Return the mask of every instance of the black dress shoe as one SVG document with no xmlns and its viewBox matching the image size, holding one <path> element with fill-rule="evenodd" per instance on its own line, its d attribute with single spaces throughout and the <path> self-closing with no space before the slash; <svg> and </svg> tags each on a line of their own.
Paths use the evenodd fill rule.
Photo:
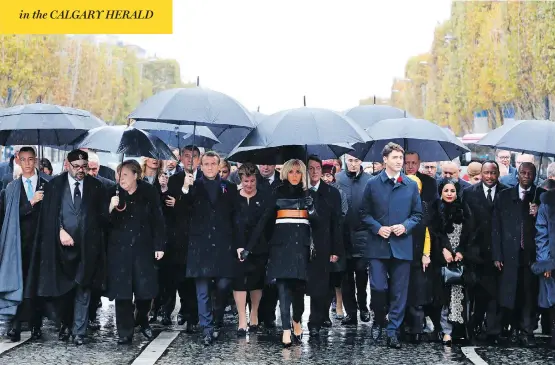
<svg viewBox="0 0 555 365">
<path fill-rule="evenodd" d="M 190 334 L 195 332 L 196 326 L 189 321 L 187 321 L 186 329 L 185 332 Z"/>
<path fill-rule="evenodd" d="M 213 342 L 214 340 L 212 335 L 205 335 L 202 340 L 203 345 L 206 346 L 210 346 Z"/>
<path fill-rule="evenodd" d="M 158 311 L 156 310 L 152 310 L 149 314 L 148 319 L 150 324 L 151 323 L 155 323 L 158 319 Z"/>
<path fill-rule="evenodd" d="M 62 325 L 59 331 L 59 335 L 58 337 L 60 341 L 68 341 L 70 338 L 71 333 L 70 332 L 69 328 L 64 325 Z"/>
<path fill-rule="evenodd" d="M 371 317 L 369 311 L 361 311 L 360 314 L 360 320 L 365 323 L 369 322 Z"/>
<path fill-rule="evenodd" d="M 332 327 L 332 323 L 330 319 L 328 318 L 329 319 L 325 319 L 322 324 L 322 327 L 329 328 L 330 328 Z"/>
<path fill-rule="evenodd" d="M 117 342 L 118 345 L 124 345 L 131 344 L 132 342 L 132 338 L 131 336 L 127 336 L 125 337 L 120 337 Z"/>
<path fill-rule="evenodd" d="M 141 327 L 140 332 L 149 340 L 151 340 L 153 337 L 152 328 L 148 325 L 146 326 Z"/>
<path fill-rule="evenodd" d="M 237 331 L 237 337 L 242 338 L 246 337 L 247 335 L 247 329 L 239 328 Z"/>
<path fill-rule="evenodd" d="M 187 322 L 188 322 L 184 316 L 180 313 L 178 313 L 177 317 L 177 321 L 178 325 L 183 325 Z"/>
<path fill-rule="evenodd" d="M 83 345 L 84 343 L 84 336 L 80 335 L 75 335 L 77 336 L 73 336 L 73 343 L 77 346 Z"/>
<path fill-rule="evenodd" d="M 16 330 L 12 328 L 7 334 L 8 338 L 13 342 L 17 342 L 21 341 L 21 332 Z"/>
<path fill-rule="evenodd" d="M 356 316 L 346 315 L 344 319 L 342 320 L 341 324 L 345 326 L 351 325 L 355 325 L 355 327 L 358 323 Z"/>
<path fill-rule="evenodd" d="M 371 329 L 371 337 L 372 341 L 377 342 L 380 340 L 382 333 L 382 326 L 378 325 L 373 325 Z"/>
<path fill-rule="evenodd" d="M 396 336 L 389 336 L 387 340 L 387 343 L 388 347 L 392 348 L 399 349 L 402 347 L 398 337 Z"/>
<path fill-rule="evenodd" d="M 409 336 L 410 342 L 417 344 L 421 342 L 423 337 L 422 334 L 412 334 L 410 335 Z"/>
<path fill-rule="evenodd" d="M 496 335 L 488 335 L 487 338 L 487 342 L 492 345 L 499 345 L 500 343 L 500 336 Z"/>
<path fill-rule="evenodd" d="M 101 327 L 99 322 L 97 321 L 99 320 L 90 320 L 88 324 L 88 328 L 93 331 L 96 331 L 100 329 Z"/>
<path fill-rule="evenodd" d="M 532 335 L 526 335 L 522 334 L 520 338 L 520 343 L 522 347 L 528 348 L 532 348 L 537 346 L 537 343 L 534 336 Z"/>
<path fill-rule="evenodd" d="M 172 325 L 172 321 L 170 316 L 166 314 L 165 313 L 162 317 L 161 325 L 167 326 Z"/>
<path fill-rule="evenodd" d="M 37 340 L 42 338 L 42 331 L 40 327 L 33 327 L 31 330 L 31 340 Z"/>
<path fill-rule="evenodd" d="M 259 325 L 249 325 L 248 330 L 249 333 L 254 333 L 258 332 L 260 328 L 259 329 Z"/>
</svg>

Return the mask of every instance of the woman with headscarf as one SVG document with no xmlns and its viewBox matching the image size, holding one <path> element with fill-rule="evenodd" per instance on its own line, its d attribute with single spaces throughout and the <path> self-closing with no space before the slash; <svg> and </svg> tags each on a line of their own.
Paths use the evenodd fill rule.
<svg viewBox="0 0 555 365">
<path fill-rule="evenodd" d="M 274 191 L 265 208 L 264 213 L 258 222 L 249 240 L 247 247 L 238 249 L 238 256 L 240 260 L 248 259 L 243 251 L 250 252 L 257 245 L 260 238 L 265 232 L 270 221 L 275 219 L 275 223 L 268 234 L 269 240 L 269 255 L 266 274 L 268 283 L 275 281 L 278 291 L 283 333 L 282 338 L 283 347 L 290 347 L 293 341 L 300 343 L 302 336 L 302 330 L 301 321 L 304 310 L 304 299 L 306 283 L 308 276 L 308 267 L 313 247 L 311 229 L 311 221 L 317 219 L 314 199 L 315 193 L 307 190 L 307 175 L 306 166 L 301 160 L 291 159 L 284 164 L 280 174 L 282 182 Z M 293 308 L 293 333 L 291 333 L 291 304 Z"/>
</svg>

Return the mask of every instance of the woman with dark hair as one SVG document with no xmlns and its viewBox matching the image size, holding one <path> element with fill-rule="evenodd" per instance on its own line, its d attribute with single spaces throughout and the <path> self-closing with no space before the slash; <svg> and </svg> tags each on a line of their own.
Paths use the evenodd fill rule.
<svg viewBox="0 0 555 365">
<path fill-rule="evenodd" d="M 108 270 L 107 291 L 105 295 L 111 300 L 115 299 L 116 315 L 116 324 L 119 337 L 118 344 L 129 344 L 132 340 L 134 326 L 133 309 L 133 298 L 135 298 L 136 316 L 137 324 L 141 326 L 141 333 L 150 340 L 153 336 L 148 320 L 148 314 L 152 299 L 156 297 L 158 291 L 157 262 L 163 257 L 166 243 L 164 219 L 162 213 L 159 194 L 153 186 L 146 182 L 141 180 L 141 167 L 136 160 L 127 160 L 118 168 L 119 176 L 119 185 L 110 190 L 111 201 L 108 208 L 110 223 L 107 252 Z"/>
<path fill-rule="evenodd" d="M 43 158 L 40 160 L 39 167 L 39 171 L 43 172 L 44 174 L 49 175 L 51 176 L 53 172 L 53 168 L 51 163 L 47 158 Z"/>
<path fill-rule="evenodd" d="M 463 326 L 465 322 L 464 314 L 465 302 L 465 293 L 462 285 L 443 285 L 443 279 L 441 275 L 441 268 L 451 264 L 463 262 L 463 248 L 460 243 L 466 241 L 461 238 L 463 219 L 463 206 L 459 198 L 455 182 L 445 178 L 438 184 L 438 191 L 440 195 L 440 200 L 433 204 L 429 213 L 436 216 L 430 218 L 431 230 L 436 239 L 433 240 L 435 251 L 431 261 L 436 263 L 434 267 L 438 272 L 436 287 L 439 288 L 438 295 L 440 310 L 440 324 L 443 335 L 442 341 L 444 345 L 451 346 L 455 326 Z"/>
<path fill-rule="evenodd" d="M 248 325 L 248 332 L 256 332 L 258 328 L 258 310 L 264 286 L 265 273 L 268 256 L 268 247 L 265 235 L 263 233 L 246 259 L 239 258 L 240 262 L 237 266 L 237 272 L 232 284 L 234 297 L 238 312 L 239 320 L 237 333 L 239 337 L 245 337 Z M 248 242 L 252 233 L 264 211 L 268 196 L 257 190 L 257 181 L 258 169 L 255 164 L 245 163 L 238 170 L 238 175 L 241 182 L 239 194 L 239 211 L 237 215 L 237 223 L 238 231 L 245 237 L 239 242 Z M 250 321 L 247 325 L 246 312 L 247 291 L 250 295 Z M 238 254 L 241 248 L 237 247 Z"/>
<path fill-rule="evenodd" d="M 271 282 L 275 280 L 278 291 L 283 332 L 282 343 L 285 347 L 290 347 L 293 341 L 300 343 L 302 336 L 302 330 L 301 321 L 304 310 L 304 298 L 308 276 L 308 268 L 313 246 L 310 226 L 312 221 L 317 218 L 314 199 L 315 193 L 307 190 L 306 172 L 306 165 L 300 160 L 294 159 L 288 161 L 284 164 L 280 174 L 282 182 L 273 192 L 272 197 L 268 199 L 264 212 L 251 235 L 246 248 L 237 249 L 238 256 L 242 259 L 243 250 L 249 252 L 256 246 L 263 235 L 268 232 L 269 240 L 269 255 L 267 269 L 267 281 Z M 275 222 L 267 232 L 268 225 Z M 291 318 L 291 306 L 293 307 L 293 318 Z M 293 334 L 291 330 L 291 319 L 293 323 Z"/>
</svg>

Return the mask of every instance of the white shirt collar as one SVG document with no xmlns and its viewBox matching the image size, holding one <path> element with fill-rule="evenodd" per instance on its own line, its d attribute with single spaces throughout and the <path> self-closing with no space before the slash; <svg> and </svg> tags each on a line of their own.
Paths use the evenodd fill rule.
<svg viewBox="0 0 555 365">
<path fill-rule="evenodd" d="M 491 188 L 486 185 L 483 182 L 482 184 L 483 190 L 486 197 L 487 197 L 488 194 L 488 190 L 491 189 L 492 200 L 496 199 L 495 198 L 495 196 L 497 185 L 497 184 L 492 187 Z"/>
<path fill-rule="evenodd" d="M 262 178 L 267 179 L 271 186 L 271 183 L 272 185 L 275 179 L 275 172 L 268 177 L 264 177 Z"/>
<path fill-rule="evenodd" d="M 72 198 L 74 194 L 73 194 L 75 186 L 76 181 L 77 182 L 68 172 L 68 180 L 71 192 L 72 192 Z M 79 182 L 79 189 L 81 193 L 81 197 L 83 194 L 83 190 L 84 180 L 80 181 Z"/>
<path fill-rule="evenodd" d="M 389 176 L 387 173 L 386 171 L 386 174 L 389 180 L 394 179 L 396 182 L 400 176 L 400 172 L 396 173 L 397 174 L 393 176 Z"/>
<path fill-rule="evenodd" d="M 316 185 L 311 185 L 310 183 L 309 189 L 315 188 L 314 189 L 312 189 L 317 191 L 319 188 L 321 181 L 322 180 L 319 180 Z"/>
<path fill-rule="evenodd" d="M 518 187 L 519 193 L 519 198 L 522 199 L 523 197 L 524 192 L 528 192 L 532 189 L 531 188 L 530 186 L 528 189 L 523 189 L 520 185 L 519 183 Z"/>
</svg>

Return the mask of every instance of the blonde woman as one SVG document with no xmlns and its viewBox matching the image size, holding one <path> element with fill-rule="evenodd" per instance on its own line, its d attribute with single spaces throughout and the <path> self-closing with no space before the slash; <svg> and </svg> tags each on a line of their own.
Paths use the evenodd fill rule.
<svg viewBox="0 0 555 365">
<path fill-rule="evenodd" d="M 274 191 L 266 207 L 262 216 L 249 240 L 246 250 L 248 252 L 257 244 L 260 238 L 265 232 L 268 222 L 275 219 L 275 225 L 271 231 L 269 239 L 269 255 L 267 267 L 267 280 L 270 282 L 275 280 L 278 291 L 283 332 L 282 341 L 284 347 L 290 347 L 293 341 L 300 342 L 302 335 L 301 319 L 304 311 L 304 299 L 308 265 L 310 260 L 312 239 L 310 225 L 316 218 L 314 200 L 314 193 L 307 191 L 306 166 L 302 161 L 295 159 L 286 162 L 283 166 L 280 175 L 282 182 Z M 244 249 L 240 247 L 237 251 L 240 260 L 244 260 Z M 293 308 L 292 322 L 293 326 L 293 334 L 291 330 L 291 304 Z"/>
</svg>

